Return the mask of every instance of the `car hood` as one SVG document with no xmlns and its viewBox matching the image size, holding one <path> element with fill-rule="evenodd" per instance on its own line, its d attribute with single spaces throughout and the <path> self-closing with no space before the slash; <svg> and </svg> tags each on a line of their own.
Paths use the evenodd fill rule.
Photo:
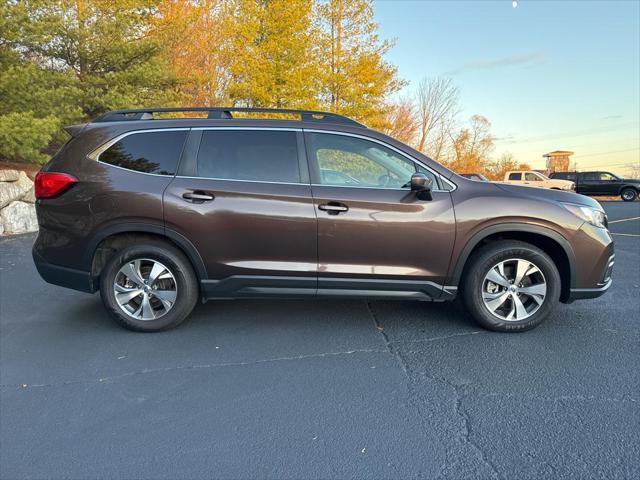
<svg viewBox="0 0 640 480">
<path fill-rule="evenodd" d="M 623 178 L 622 181 L 626 183 L 639 184 L 640 184 L 640 179 L 633 179 Z"/>
<path fill-rule="evenodd" d="M 517 185 L 505 183 L 493 183 L 499 188 L 505 191 L 516 195 L 535 199 L 568 203 L 583 205 L 602 210 L 602 208 L 598 202 L 590 197 L 569 191 L 555 190 L 545 188 Z"/>
</svg>

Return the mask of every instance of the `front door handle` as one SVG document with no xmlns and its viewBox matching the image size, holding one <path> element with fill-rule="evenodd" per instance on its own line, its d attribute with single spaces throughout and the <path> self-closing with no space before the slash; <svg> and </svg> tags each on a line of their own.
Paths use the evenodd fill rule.
<svg viewBox="0 0 640 480">
<path fill-rule="evenodd" d="M 201 191 L 195 191 L 191 192 L 187 192 L 182 195 L 182 198 L 189 202 L 196 203 L 202 203 L 214 200 L 214 196 Z"/>
<path fill-rule="evenodd" d="M 343 212 L 347 212 L 349 209 L 347 205 L 337 202 L 330 202 L 325 204 L 321 204 L 317 207 L 321 210 L 325 211 L 331 215 L 336 215 Z"/>
</svg>

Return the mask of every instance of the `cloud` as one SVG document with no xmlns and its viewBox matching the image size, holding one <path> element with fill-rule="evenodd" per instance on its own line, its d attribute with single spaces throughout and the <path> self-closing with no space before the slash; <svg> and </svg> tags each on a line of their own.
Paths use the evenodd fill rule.
<svg viewBox="0 0 640 480">
<path fill-rule="evenodd" d="M 544 54 L 540 52 L 532 52 L 530 53 L 516 54 L 505 57 L 494 59 L 490 59 L 478 60 L 473 62 L 469 62 L 458 68 L 447 73 L 450 75 L 454 75 L 469 70 L 483 70 L 500 68 L 515 65 L 538 62 L 544 60 Z"/>
</svg>

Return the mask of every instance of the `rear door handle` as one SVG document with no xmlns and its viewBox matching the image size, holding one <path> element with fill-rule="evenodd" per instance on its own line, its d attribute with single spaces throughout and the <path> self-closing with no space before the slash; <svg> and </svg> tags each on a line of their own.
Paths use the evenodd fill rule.
<svg viewBox="0 0 640 480">
<path fill-rule="evenodd" d="M 336 215 L 343 212 L 347 212 L 349 209 L 347 205 L 337 202 L 330 202 L 325 204 L 321 204 L 317 207 L 321 210 L 325 211 L 331 215 Z"/>
<path fill-rule="evenodd" d="M 189 202 L 196 203 L 202 203 L 214 200 L 214 196 L 201 191 L 195 191 L 191 192 L 187 192 L 182 195 L 182 198 Z"/>
</svg>

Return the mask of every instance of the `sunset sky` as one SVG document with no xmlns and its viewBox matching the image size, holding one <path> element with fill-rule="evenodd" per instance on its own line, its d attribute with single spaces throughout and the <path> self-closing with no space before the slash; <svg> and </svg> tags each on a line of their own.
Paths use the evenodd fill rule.
<svg viewBox="0 0 640 480">
<path fill-rule="evenodd" d="M 476 113 L 486 116 L 492 122 L 496 143 L 496 156 L 507 151 L 536 168 L 544 167 L 543 154 L 553 150 L 572 150 L 579 170 L 591 169 L 608 170 L 624 174 L 628 164 L 640 162 L 640 4 L 637 0 L 612 1 L 594 1 L 586 0 L 550 1 L 520 0 L 514 9 L 511 0 L 483 1 L 431 1 L 377 0 L 374 5 L 383 38 L 396 38 L 396 45 L 389 54 L 389 60 L 398 66 L 401 77 L 410 81 L 407 92 L 425 76 L 449 75 L 460 89 L 461 120 Z"/>
</svg>

